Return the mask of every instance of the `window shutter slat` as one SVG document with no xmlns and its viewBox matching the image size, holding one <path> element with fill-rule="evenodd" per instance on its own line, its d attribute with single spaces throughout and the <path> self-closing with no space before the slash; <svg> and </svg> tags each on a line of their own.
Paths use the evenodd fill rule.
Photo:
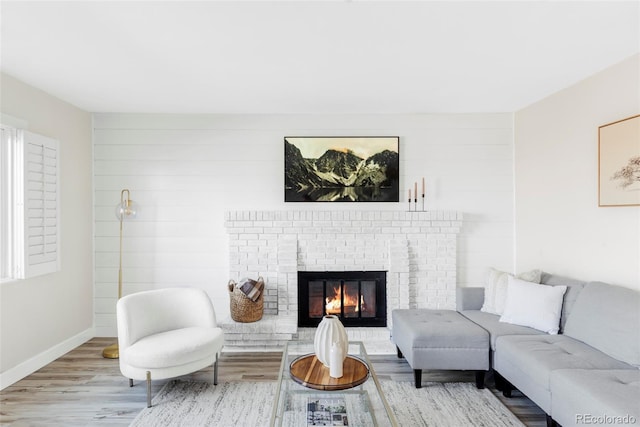
<svg viewBox="0 0 640 427">
<path fill-rule="evenodd" d="M 59 267 L 59 181 L 58 176 L 59 170 L 58 141 L 25 131 L 23 136 L 25 147 L 25 186 L 26 190 L 25 201 L 25 253 L 25 261 L 24 274 L 25 278 L 57 271 Z"/>
</svg>

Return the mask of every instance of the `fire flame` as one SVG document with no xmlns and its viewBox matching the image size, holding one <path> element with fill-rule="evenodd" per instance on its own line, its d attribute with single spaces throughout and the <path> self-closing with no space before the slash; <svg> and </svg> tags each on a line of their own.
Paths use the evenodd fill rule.
<svg viewBox="0 0 640 427">
<path fill-rule="evenodd" d="M 341 308 L 342 290 L 340 286 L 334 286 L 333 289 L 334 296 L 331 298 L 327 296 L 325 307 L 326 314 L 341 314 Z M 358 295 L 353 295 L 346 292 L 344 296 L 344 307 L 354 307 L 354 311 L 356 312 L 360 311 L 361 308 L 364 309 L 364 300 L 362 295 L 360 295 L 360 303 L 358 303 Z"/>
</svg>

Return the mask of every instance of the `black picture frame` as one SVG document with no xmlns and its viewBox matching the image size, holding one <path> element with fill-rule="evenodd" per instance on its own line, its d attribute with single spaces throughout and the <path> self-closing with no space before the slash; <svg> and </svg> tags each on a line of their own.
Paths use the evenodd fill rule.
<svg viewBox="0 0 640 427">
<path fill-rule="evenodd" d="M 328 137 L 286 136 L 284 140 L 284 192 L 285 202 L 399 202 L 399 136 L 332 136 Z"/>
</svg>

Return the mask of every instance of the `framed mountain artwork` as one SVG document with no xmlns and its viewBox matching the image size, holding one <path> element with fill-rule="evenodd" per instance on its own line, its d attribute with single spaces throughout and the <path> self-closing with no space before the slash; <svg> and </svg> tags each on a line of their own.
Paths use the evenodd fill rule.
<svg viewBox="0 0 640 427">
<path fill-rule="evenodd" d="M 285 189 L 285 202 L 399 202 L 399 137 L 384 136 L 380 137 L 303 137 L 284 137 L 285 173 L 284 185 Z"/>
<path fill-rule="evenodd" d="M 599 157 L 599 206 L 640 206 L 640 115 L 631 117 L 608 124 L 599 127 L 599 145 L 598 149 Z"/>
</svg>

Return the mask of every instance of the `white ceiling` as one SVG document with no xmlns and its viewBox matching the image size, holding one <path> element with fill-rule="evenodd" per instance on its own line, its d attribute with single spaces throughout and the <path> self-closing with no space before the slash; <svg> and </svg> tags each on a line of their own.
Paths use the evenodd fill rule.
<svg viewBox="0 0 640 427">
<path fill-rule="evenodd" d="M 515 111 L 581 80 L 640 51 L 640 3 L 636 1 L 547 2 L 326 1 L 252 2 L 240 1 L 145 1 L 59 2 L 1 1 L 1 71 L 91 112 L 206 113 L 389 113 L 496 112 Z"/>
</svg>

